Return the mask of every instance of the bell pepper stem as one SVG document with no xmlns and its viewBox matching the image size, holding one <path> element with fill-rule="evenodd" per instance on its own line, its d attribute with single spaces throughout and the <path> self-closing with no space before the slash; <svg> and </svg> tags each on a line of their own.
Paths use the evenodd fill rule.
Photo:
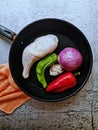
<svg viewBox="0 0 98 130">
<path fill-rule="evenodd" d="M 80 72 L 78 72 L 73 75 L 75 76 L 80 75 Z"/>
</svg>

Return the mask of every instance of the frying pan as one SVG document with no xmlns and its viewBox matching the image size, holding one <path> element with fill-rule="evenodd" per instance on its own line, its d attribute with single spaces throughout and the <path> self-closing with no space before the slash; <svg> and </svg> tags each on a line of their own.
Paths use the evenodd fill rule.
<svg viewBox="0 0 98 130">
<path fill-rule="evenodd" d="M 91 48 L 89 43 L 87 39 L 84 35 L 77 27 L 70 23 L 66 21 L 59 19 L 49 18 L 47 19 L 42 19 L 34 22 L 28 25 L 20 31 L 20 32 L 16 37 L 16 33 L 8 29 L 3 26 L 0 26 L 0 33 L 4 36 L 13 41 L 13 42 L 10 49 L 9 56 L 9 65 L 12 76 L 15 82 L 20 88 L 23 91 L 28 95 L 31 96 L 31 97 L 41 101 L 51 102 L 56 101 L 60 101 L 68 98 L 74 95 L 75 94 L 83 88 L 87 81 L 91 73 L 93 61 L 93 57 Z M 59 40 L 59 44 L 55 52 L 57 54 L 63 49 L 66 47 L 73 47 L 78 49 L 81 53 L 83 57 L 83 63 L 79 69 L 78 68 L 77 72 L 79 71 L 81 73 L 80 76 L 77 76 L 77 85 L 73 88 L 67 90 L 61 93 L 53 93 L 51 94 L 46 92 L 38 81 L 36 75 L 35 69 L 36 69 L 37 62 L 34 64 L 30 71 L 30 75 L 29 78 L 25 79 L 22 76 L 23 67 L 22 62 L 22 54 L 25 47 L 27 46 L 37 38 L 47 34 L 53 34 L 57 36 Z M 45 77 L 48 84 L 56 78 L 57 77 L 50 76 L 49 73 L 49 69 L 46 69 L 45 72 Z M 74 74 L 75 72 L 75 71 L 73 72 Z"/>
</svg>

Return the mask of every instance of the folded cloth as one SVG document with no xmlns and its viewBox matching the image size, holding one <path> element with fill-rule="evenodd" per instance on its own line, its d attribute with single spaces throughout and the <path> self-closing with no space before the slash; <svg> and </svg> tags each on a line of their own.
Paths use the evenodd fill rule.
<svg viewBox="0 0 98 130">
<path fill-rule="evenodd" d="M 10 72 L 9 65 L 7 64 L 3 64 L 1 65 L 0 66 L 0 110 L 8 114 L 10 114 L 18 107 L 30 99 L 32 97 L 27 96 L 24 92 L 23 93 L 15 83 L 13 80 L 13 79 Z"/>
</svg>

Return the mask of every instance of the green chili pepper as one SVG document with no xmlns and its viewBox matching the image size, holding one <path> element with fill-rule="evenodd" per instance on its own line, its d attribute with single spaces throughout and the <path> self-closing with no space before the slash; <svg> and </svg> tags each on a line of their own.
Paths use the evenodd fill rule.
<svg viewBox="0 0 98 130">
<path fill-rule="evenodd" d="M 45 69 L 52 64 L 56 62 L 57 62 L 58 58 L 58 56 L 54 53 L 51 54 L 45 57 L 37 64 L 36 69 L 36 74 L 39 82 L 42 84 L 43 88 L 46 88 L 47 87 L 47 83 L 44 75 Z"/>
</svg>

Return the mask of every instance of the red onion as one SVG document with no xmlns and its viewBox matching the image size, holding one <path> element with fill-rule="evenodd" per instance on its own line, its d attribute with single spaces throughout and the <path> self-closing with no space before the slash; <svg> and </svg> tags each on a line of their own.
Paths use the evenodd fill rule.
<svg viewBox="0 0 98 130">
<path fill-rule="evenodd" d="M 73 71 L 77 69 L 81 66 L 83 59 L 81 54 L 77 49 L 70 47 L 68 47 L 64 49 L 59 53 L 58 57 L 58 61 L 59 63 L 62 67 L 64 69 L 67 71 Z"/>
</svg>

